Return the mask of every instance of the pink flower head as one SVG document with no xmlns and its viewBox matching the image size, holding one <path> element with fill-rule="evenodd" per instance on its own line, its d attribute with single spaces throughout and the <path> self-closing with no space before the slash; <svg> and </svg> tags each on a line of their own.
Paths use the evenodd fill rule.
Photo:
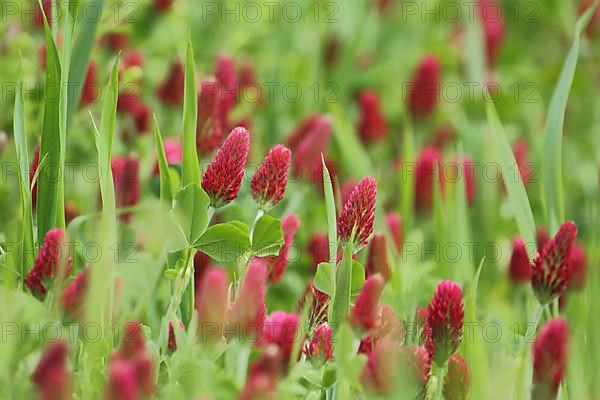
<svg viewBox="0 0 600 400">
<path fill-rule="evenodd" d="M 115 200 L 117 208 L 124 208 L 133 206 L 138 203 L 140 196 L 139 160 L 137 158 L 125 156 L 114 156 L 111 160 L 111 167 L 113 175 L 113 179 L 115 188 Z M 124 213 L 120 218 L 125 222 L 130 222 L 132 217 L 132 213 Z"/>
<path fill-rule="evenodd" d="M 471 380 L 471 376 L 469 368 L 465 360 L 456 352 L 448 361 L 447 373 L 444 381 L 443 392 L 445 400 L 466 400 L 467 398 Z"/>
<path fill-rule="evenodd" d="M 497 57 L 503 42 L 505 31 L 505 25 L 502 16 L 503 11 L 498 1 L 492 0 L 478 0 L 477 4 L 485 37 L 486 51 L 488 66 L 492 66 Z"/>
<path fill-rule="evenodd" d="M 181 164 L 182 158 L 182 148 L 181 141 L 177 139 L 172 138 L 168 138 L 164 140 L 163 146 L 167 162 L 169 166 Z M 158 160 L 157 159 L 153 172 L 153 176 L 159 176 L 160 172 Z"/>
<path fill-rule="evenodd" d="M 354 306 L 351 311 L 349 320 L 351 325 L 357 328 L 365 331 L 369 331 L 374 328 L 377 318 L 377 314 L 379 299 L 383 290 L 385 283 L 383 279 L 379 274 L 375 274 L 368 277 L 357 298 Z"/>
<path fill-rule="evenodd" d="M 249 143 L 250 139 L 249 132 L 243 128 L 239 127 L 233 129 L 209 165 L 202 179 L 202 187 L 210 197 L 212 207 L 219 208 L 227 204 L 236 198 L 241 185 L 244 173 L 243 169 L 245 165 L 249 149 Z"/>
<path fill-rule="evenodd" d="M 262 261 L 256 259 L 250 262 L 235 302 L 231 305 L 227 313 L 227 330 L 225 333 L 228 338 L 237 337 L 243 334 L 245 338 L 249 338 L 252 342 L 256 339 L 262 330 L 265 319 L 266 310 L 265 303 L 265 287 L 267 275 L 267 271 L 266 267 Z"/>
<path fill-rule="evenodd" d="M 265 320 L 260 338 L 260 343 L 264 346 L 270 344 L 274 344 L 280 348 L 283 358 L 283 362 L 287 363 L 293 355 L 292 352 L 295 342 L 302 339 L 298 335 L 298 329 L 300 318 L 298 314 L 294 313 L 288 313 L 281 311 L 276 311 L 269 315 Z"/>
<path fill-rule="evenodd" d="M 563 378 L 567 360 L 567 350 L 569 338 L 568 327 L 567 322 L 562 319 L 553 319 L 545 324 L 540 331 L 533 346 L 533 382 L 532 399 L 536 400 L 555 399 L 559 386 Z"/>
<path fill-rule="evenodd" d="M 515 283 L 529 282 L 531 277 L 531 269 L 530 262 L 525 243 L 521 237 L 518 237 L 513 240 L 512 252 L 509 265 L 509 275 L 511 280 Z"/>
<path fill-rule="evenodd" d="M 116 359 L 111 361 L 109 369 L 108 383 L 104 395 L 104 400 L 135 400 L 139 399 L 139 392 L 135 367 L 132 363 L 122 360 Z"/>
<path fill-rule="evenodd" d="M 332 331 L 331 327 L 326 323 L 322 323 L 315 328 L 311 339 L 305 349 L 305 353 L 308 358 L 319 363 L 331 360 L 333 358 Z"/>
<path fill-rule="evenodd" d="M 157 89 L 156 94 L 163 104 L 175 106 L 179 106 L 183 103 L 184 87 L 184 68 L 183 63 L 179 60 L 175 60 L 172 64 L 168 73 L 163 82 Z"/>
<path fill-rule="evenodd" d="M 40 359 L 31 379 L 36 386 L 38 391 L 40 400 L 69 400 L 72 398 L 71 391 L 71 379 L 67 367 L 67 363 L 69 351 L 66 343 L 62 341 L 58 341 L 49 345 Z"/>
<path fill-rule="evenodd" d="M 294 237 L 300 225 L 300 220 L 296 215 L 292 214 L 284 218 L 281 225 L 283 233 L 284 242 L 277 256 L 267 257 L 263 258 L 269 267 L 269 280 L 275 283 L 279 282 L 283 275 L 287 267 L 289 261 L 288 256 L 289 250 L 293 244 Z"/>
<path fill-rule="evenodd" d="M 288 170 L 291 156 L 291 151 L 282 145 L 278 145 L 271 149 L 258 168 L 251 180 L 250 184 L 253 198 L 257 203 L 260 209 L 267 211 L 282 199 L 286 190 Z"/>
<path fill-rule="evenodd" d="M 198 334 L 202 343 L 208 342 L 217 341 L 221 338 L 223 334 L 222 330 L 225 319 L 228 303 L 228 288 L 229 284 L 227 274 L 223 269 L 215 267 L 211 267 L 206 272 L 203 278 L 198 291 L 198 296 L 196 309 L 198 314 Z"/>
<path fill-rule="evenodd" d="M 433 206 L 433 201 L 435 188 L 434 184 L 439 184 L 442 191 L 443 187 L 441 156 L 440 151 L 433 147 L 425 147 L 421 152 L 416 162 L 415 175 L 415 206 L 418 211 L 430 211 Z"/>
<path fill-rule="evenodd" d="M 430 116 L 439 101 L 439 93 L 441 78 L 441 68 L 440 63 L 437 57 L 432 55 L 426 55 L 421 61 L 413 77 L 412 83 L 409 87 L 408 96 L 408 107 L 411 113 L 416 117 L 425 118 Z"/>
<path fill-rule="evenodd" d="M 364 177 L 351 193 L 338 219 L 337 229 L 338 231 L 338 237 L 344 245 L 352 237 L 354 241 L 353 245 L 355 253 L 367 244 L 373 231 L 377 184 L 375 179 L 370 177 Z"/>
<path fill-rule="evenodd" d="M 82 316 L 85 309 L 85 296 L 89 279 L 89 269 L 84 269 L 83 271 L 79 272 L 73 280 L 65 289 L 61 299 L 63 308 L 67 314 L 73 318 L 79 318 Z"/>
<path fill-rule="evenodd" d="M 544 305 L 547 304 L 560 295 L 566 290 L 569 282 L 572 270 L 571 253 L 577 233 L 577 228 L 574 222 L 567 221 L 560 228 L 554 237 L 548 241 L 540 251 L 538 251 L 531 265 L 532 270 L 531 277 L 531 282 L 534 293 L 540 304 Z"/>
<path fill-rule="evenodd" d="M 576 289 L 580 289 L 584 287 L 587 276 L 587 258 L 585 250 L 583 247 L 576 243 L 575 243 L 571 249 L 571 253 L 570 260 L 572 268 L 571 275 L 569 283 L 569 288 Z"/>
<path fill-rule="evenodd" d="M 520 177 L 524 184 L 528 184 L 532 180 L 534 172 L 530 166 L 530 151 L 528 142 L 524 138 L 520 138 L 515 141 L 512 146 L 513 153 L 515 157 L 516 162 Z"/>
<path fill-rule="evenodd" d="M 174 0 L 154 0 L 154 9 L 159 12 L 163 13 L 169 10 L 174 2 Z"/>
<path fill-rule="evenodd" d="M 25 278 L 25 283 L 34 294 L 44 296 L 47 290 L 43 282 L 53 279 L 58 275 L 59 279 L 62 279 L 70 274 L 72 266 L 72 258 L 68 251 L 66 244 L 67 243 L 64 231 L 60 228 L 54 228 L 46 233 L 33 267 Z"/>
<path fill-rule="evenodd" d="M 460 343 L 462 334 L 464 311 L 461 288 L 455 283 L 449 280 L 443 280 L 438 286 L 434 296 L 428 308 L 427 323 L 428 336 L 426 340 L 427 349 L 433 361 L 439 366 L 443 366 L 451 356 L 457 349 Z"/>
<path fill-rule="evenodd" d="M 358 100 L 361 112 L 358 130 L 361 140 L 365 143 L 369 143 L 377 141 L 384 138 L 387 134 L 388 128 L 388 124 L 380 107 L 379 98 L 376 92 L 372 90 L 364 90 L 358 95 Z"/>
<path fill-rule="evenodd" d="M 230 56 L 226 54 L 220 54 L 217 59 L 215 68 L 214 75 L 222 90 L 222 104 L 225 110 L 229 111 L 234 106 L 237 101 L 238 87 L 236 68 L 234 59 Z"/>
<path fill-rule="evenodd" d="M 332 126 L 330 120 L 326 117 L 321 115 L 313 114 L 303 120 L 289 137 L 287 141 L 287 147 L 291 149 L 293 158 L 292 167 L 293 173 L 295 177 L 303 176 L 313 182 L 322 182 L 322 167 L 321 154 L 324 154 L 329 142 L 332 131 Z M 321 176 L 317 176 L 320 172 Z"/>
<path fill-rule="evenodd" d="M 84 85 L 82 90 L 80 103 L 84 106 L 93 102 L 97 100 L 99 93 L 98 88 L 96 81 L 97 66 L 94 61 L 90 61 L 86 74 Z"/>
<path fill-rule="evenodd" d="M 261 354 L 257 360 L 252 363 L 245 386 L 240 394 L 239 400 L 250 400 L 275 399 L 275 392 L 278 380 L 282 372 L 282 356 L 281 351 L 277 345 L 268 345 L 263 349 Z"/>
<path fill-rule="evenodd" d="M 329 255 L 330 245 L 327 233 L 314 233 L 310 238 L 307 250 L 311 257 L 313 266 L 316 268 L 317 265 L 322 262 L 327 262 L 329 259 Z"/>
<path fill-rule="evenodd" d="M 387 213 L 385 217 L 387 226 L 390 232 L 395 245 L 398 252 L 400 252 L 402 248 L 403 244 L 403 236 L 402 219 L 397 213 L 391 212 Z"/>
<path fill-rule="evenodd" d="M 196 146 L 200 154 L 205 155 L 210 154 L 221 145 L 225 131 L 228 125 L 227 118 L 227 111 L 223 109 L 221 89 L 218 82 L 211 80 L 203 80 L 200 85 L 200 92 L 198 100 L 198 116 L 196 132 Z"/>
<path fill-rule="evenodd" d="M 380 274 L 386 283 L 391 279 L 391 267 L 388 259 L 386 241 L 385 235 L 381 233 L 375 233 L 371 241 L 369 247 L 366 269 L 367 276 L 375 274 Z"/>
</svg>

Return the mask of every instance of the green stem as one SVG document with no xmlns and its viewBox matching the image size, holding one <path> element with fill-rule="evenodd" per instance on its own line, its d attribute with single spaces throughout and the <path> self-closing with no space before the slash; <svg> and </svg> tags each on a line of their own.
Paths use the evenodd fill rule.
<svg viewBox="0 0 600 400">
<path fill-rule="evenodd" d="M 435 399 L 438 400 L 443 400 L 443 386 L 445 374 L 445 365 L 439 368 L 437 378 L 436 395 Z"/>
</svg>

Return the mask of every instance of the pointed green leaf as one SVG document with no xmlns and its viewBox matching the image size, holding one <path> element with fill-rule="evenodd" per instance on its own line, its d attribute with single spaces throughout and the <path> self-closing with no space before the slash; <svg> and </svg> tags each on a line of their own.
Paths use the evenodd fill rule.
<svg viewBox="0 0 600 400">
<path fill-rule="evenodd" d="M 161 200 L 171 206 L 175 195 L 175 191 L 172 184 L 171 174 L 169 168 L 164 148 L 161 131 L 155 115 L 154 114 L 155 134 L 155 138 L 156 150 L 158 157 L 160 188 L 160 196 Z"/>
<path fill-rule="evenodd" d="M 210 256 L 218 262 L 228 262 L 226 263 L 237 262 L 250 248 L 250 241 L 248 233 L 234 224 L 228 223 L 211 225 L 202 236 L 194 243 L 194 247 Z"/>
<path fill-rule="evenodd" d="M 317 266 L 317 270 L 315 276 L 313 280 L 313 284 L 315 288 L 324 293 L 332 297 L 334 291 L 333 272 L 333 268 L 331 264 L 322 262 Z"/>
<path fill-rule="evenodd" d="M 252 234 L 252 251 L 254 255 L 262 257 L 267 256 L 273 256 L 278 255 L 284 241 L 281 226 L 281 221 L 268 215 L 264 215 L 257 221 Z"/>
<path fill-rule="evenodd" d="M 198 99 L 195 76 L 195 68 L 194 55 L 190 38 L 187 46 L 185 72 L 184 95 L 183 113 L 182 168 L 182 185 L 186 186 L 189 184 L 200 184 L 200 172 L 198 158 L 196 148 L 196 133 L 198 105 Z"/>
<path fill-rule="evenodd" d="M 198 184 L 189 184 L 180 190 L 175 197 L 174 205 L 172 214 L 181 231 L 184 235 L 189 245 L 196 242 L 204 232 L 208 224 L 208 213 L 209 199 L 207 194 L 202 190 Z"/>
</svg>

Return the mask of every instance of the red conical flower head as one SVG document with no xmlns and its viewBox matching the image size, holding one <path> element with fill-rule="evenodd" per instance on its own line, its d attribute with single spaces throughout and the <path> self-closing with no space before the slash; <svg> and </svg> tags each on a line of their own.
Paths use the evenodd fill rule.
<svg viewBox="0 0 600 400">
<path fill-rule="evenodd" d="M 278 145 L 270 150 L 253 176 L 250 183 L 253 197 L 260 209 L 267 211 L 281 200 L 284 195 L 287 183 L 287 177 L 291 154 L 290 150 L 282 145 Z"/>
<path fill-rule="evenodd" d="M 374 178 L 368 177 L 364 177 L 359 183 L 352 192 L 339 217 L 337 226 L 338 236 L 343 245 L 352 237 L 354 241 L 353 245 L 355 252 L 359 250 L 366 245 L 373 231 L 377 184 Z"/>
<path fill-rule="evenodd" d="M 441 68 L 440 63 L 437 57 L 432 55 L 427 55 L 421 61 L 414 75 L 411 86 L 409 84 L 408 99 L 408 107 L 411 113 L 416 117 L 425 118 L 431 114 L 439 101 L 439 97 Z"/>
<path fill-rule="evenodd" d="M 532 400 L 538 400 L 555 399 L 558 391 L 559 386 L 563 378 L 567 360 L 567 350 L 569 337 L 567 321 L 560 319 L 553 319 L 545 324 L 540 331 L 533 346 L 533 381 Z"/>
<path fill-rule="evenodd" d="M 428 307 L 427 318 L 427 332 L 426 347 L 431 356 L 432 360 L 439 366 L 443 366 L 450 357 L 457 349 L 461 341 L 463 325 L 464 311 L 461 288 L 455 283 L 449 280 L 446 280 L 439 283 L 434 296 Z"/>
<path fill-rule="evenodd" d="M 529 282 L 531 277 L 531 269 L 530 262 L 525 243 L 521 237 L 518 237 L 513 240 L 512 252 L 509 265 L 509 275 L 511 280 L 515 283 Z"/>
</svg>

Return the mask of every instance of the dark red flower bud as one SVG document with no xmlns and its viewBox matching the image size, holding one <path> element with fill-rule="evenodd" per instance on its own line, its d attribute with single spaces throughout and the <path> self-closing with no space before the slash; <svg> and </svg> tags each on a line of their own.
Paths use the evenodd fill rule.
<svg viewBox="0 0 600 400">
<path fill-rule="evenodd" d="M 358 100 L 361 112 L 359 121 L 358 132 L 362 141 L 365 143 L 371 143 L 382 139 L 386 137 L 388 129 L 388 124 L 380 107 L 379 98 L 376 92 L 371 90 L 364 90 L 358 95 Z"/>
<path fill-rule="evenodd" d="M 175 336 L 174 326 L 172 321 L 169 321 L 168 336 L 168 343 L 167 348 L 169 353 L 174 353 L 177 349 L 176 334 Z"/>
<path fill-rule="evenodd" d="M 242 182 L 244 172 L 243 169 L 245 165 L 249 149 L 250 134 L 245 128 L 238 127 L 231 132 L 221 147 L 208 167 L 202 179 L 202 187 L 206 192 L 210 198 L 212 207 L 219 208 L 227 204 L 236 198 Z"/>
<path fill-rule="evenodd" d="M 85 80 L 81 95 L 81 99 L 80 101 L 81 105 L 86 105 L 91 103 L 97 100 L 99 93 L 98 90 L 99 87 L 96 83 L 96 76 L 97 66 L 95 62 L 91 61 L 88 66 Z"/>
<path fill-rule="evenodd" d="M 250 183 L 253 197 L 260 209 L 267 211 L 276 204 L 283 198 L 287 184 L 287 177 L 291 154 L 290 150 L 282 145 L 278 145 L 270 150 L 253 176 Z"/>
<path fill-rule="evenodd" d="M 168 73 L 164 80 L 157 89 L 157 96 L 164 104 L 174 106 L 179 106 L 183 103 L 184 87 L 184 68 L 183 63 L 179 60 L 175 60 L 172 64 Z"/>
<path fill-rule="evenodd" d="M 445 280 L 439 284 L 428 308 L 427 323 L 427 331 L 426 347 L 433 361 L 439 366 L 443 366 L 447 361 L 451 355 L 455 353 L 460 343 L 462 335 L 464 313 L 464 309 L 462 297 L 462 289 L 455 283 L 449 280 Z"/>
<path fill-rule="evenodd" d="M 73 318 L 78 318 L 82 317 L 85 310 L 85 298 L 89 277 L 89 269 L 84 269 L 83 271 L 79 272 L 73 280 L 65 289 L 62 295 L 62 306 L 66 313 Z"/>
<path fill-rule="evenodd" d="M 139 400 L 139 391 L 137 381 L 135 365 L 127 361 L 115 359 L 110 362 L 108 382 L 104 395 L 104 400 Z"/>
<path fill-rule="evenodd" d="M 440 63 L 437 57 L 432 55 L 426 55 L 421 61 L 413 76 L 412 83 L 409 87 L 408 96 L 408 107 L 411 113 L 416 117 L 425 118 L 431 115 L 439 101 L 439 94 L 441 78 L 441 68 Z"/>
<path fill-rule="evenodd" d="M 172 6 L 174 2 L 174 0 L 154 0 L 154 9 L 161 13 L 163 13 L 169 10 Z"/>
<path fill-rule="evenodd" d="M 538 251 L 531 265 L 532 269 L 531 282 L 534 293 L 540 304 L 544 305 L 547 304 L 562 294 L 566 289 L 568 285 L 572 271 L 571 252 L 577 233 L 577 227 L 573 222 L 567 221 L 562 225 L 557 233 L 550 241 L 546 243 L 541 251 Z"/>
<path fill-rule="evenodd" d="M 466 400 L 467 398 L 471 380 L 471 376 L 470 371 L 466 362 L 458 353 L 449 358 L 443 389 L 444 399 L 449 400 Z"/>
<path fill-rule="evenodd" d="M 142 68 L 144 63 L 144 56 L 142 52 L 138 50 L 133 49 L 126 52 L 123 56 L 121 66 L 122 70 L 127 70 L 127 69 L 136 67 L 138 68 Z"/>
<path fill-rule="evenodd" d="M 47 347 L 38 364 L 31 378 L 33 382 L 37 387 L 40 400 L 69 400 L 72 398 L 71 387 L 71 381 L 67 366 L 68 355 L 69 351 L 66 342 L 59 341 L 51 344 Z"/>
<path fill-rule="evenodd" d="M 25 278 L 25 283 L 33 293 L 41 296 L 45 295 L 47 290 L 43 281 L 51 280 L 57 276 L 62 279 L 70 274 L 72 266 L 72 258 L 66 245 L 67 242 L 64 231 L 60 228 L 55 228 L 47 232 L 33 267 Z"/>
<path fill-rule="evenodd" d="M 338 219 L 337 229 L 338 237 L 343 245 L 352 238 L 355 253 L 367 244 L 373 231 L 377 186 L 375 178 L 365 177 L 359 183 L 352 192 L 341 213 Z"/>
<path fill-rule="evenodd" d="M 203 155 L 207 155 L 211 153 L 220 146 L 223 140 L 224 133 L 228 126 L 227 117 L 227 110 L 223 109 L 221 89 L 218 82 L 211 80 L 203 80 L 200 85 L 200 92 L 198 100 L 198 116 L 196 134 L 196 144 L 198 152 Z"/>
<path fill-rule="evenodd" d="M 502 17 L 503 10 L 498 2 L 494 0 L 478 0 L 477 3 L 478 9 L 485 38 L 487 61 L 488 65 L 492 66 L 496 60 L 504 38 L 505 30 L 504 21 Z"/>
<path fill-rule="evenodd" d="M 398 252 L 402 251 L 403 241 L 403 236 L 402 219 L 397 213 L 391 212 L 387 213 L 385 217 L 387 226 L 390 232 L 395 245 Z"/>
<path fill-rule="evenodd" d="M 379 300 L 385 284 L 384 280 L 379 274 L 375 274 L 368 277 L 363 286 L 350 313 L 349 323 L 354 327 L 365 331 L 369 331 L 374 328 L 376 323 Z"/>
<path fill-rule="evenodd" d="M 311 339 L 304 351 L 307 357 L 313 361 L 320 363 L 331 360 L 333 358 L 332 331 L 331 327 L 326 323 L 322 323 L 315 328 Z"/>
<path fill-rule="evenodd" d="M 278 379 L 282 372 L 282 355 L 280 349 L 274 345 L 269 345 L 264 348 L 259 358 L 252 363 L 245 386 L 240 394 L 240 400 L 259 400 L 276 399 L 275 392 Z"/>
<path fill-rule="evenodd" d="M 106 33 L 100 38 L 100 42 L 104 45 L 110 49 L 114 51 L 124 51 L 129 44 L 129 38 L 126 32 L 122 32 L 114 31 Z"/>
<path fill-rule="evenodd" d="M 287 143 L 287 147 L 291 149 L 293 159 L 292 168 L 294 176 L 298 177 L 302 176 L 314 182 L 322 182 L 322 178 L 315 175 L 322 170 L 321 154 L 324 154 L 329 142 L 332 131 L 331 121 L 325 116 L 314 114 L 303 120 L 300 124 L 288 138 Z"/>
<path fill-rule="evenodd" d="M 554 319 L 545 324 L 540 331 L 533 346 L 533 381 L 532 400 L 540 400 L 555 399 L 558 391 L 559 386 L 563 378 L 567 360 L 567 350 L 569 338 L 568 327 L 567 322 L 562 319 Z"/>
<path fill-rule="evenodd" d="M 278 346 L 282 354 L 284 365 L 287 364 L 292 356 L 297 356 L 291 354 L 296 341 L 300 341 L 303 339 L 297 334 L 300 318 L 298 314 L 294 313 L 288 313 L 281 311 L 276 311 L 269 315 L 265 320 L 260 338 L 260 344 L 264 346 L 271 344 Z"/>
<path fill-rule="evenodd" d="M 329 242 L 327 233 L 314 233 L 311 237 L 309 241 L 308 248 L 308 252 L 312 258 L 312 263 L 315 268 L 319 263 L 324 262 L 328 262 L 329 260 L 330 243 Z"/>
<path fill-rule="evenodd" d="M 513 242 L 512 251 L 508 270 L 510 279 L 515 283 L 529 282 L 531 277 L 531 266 L 525 243 L 521 237 L 516 237 Z"/>
<path fill-rule="evenodd" d="M 217 59 L 215 68 L 214 75 L 222 90 L 222 97 L 221 99 L 223 107 L 227 112 L 237 103 L 238 87 L 237 77 L 234 58 L 226 54 L 220 54 Z"/>
<path fill-rule="evenodd" d="M 385 235 L 381 233 L 375 233 L 370 243 L 366 268 L 365 267 L 367 276 L 375 274 L 380 274 L 387 283 L 391 278 L 391 267 L 388 259 Z"/>
<path fill-rule="evenodd" d="M 202 343 L 218 341 L 223 335 L 222 329 L 224 324 L 228 305 L 228 291 L 229 281 L 226 272 L 220 268 L 212 267 L 205 273 L 198 291 L 197 309 L 198 317 L 198 335 Z"/>
<path fill-rule="evenodd" d="M 115 202 L 117 208 L 124 208 L 133 206 L 138 203 L 140 196 L 139 160 L 133 157 L 123 156 L 114 156 L 111 160 L 111 168 L 113 176 L 113 180 L 115 189 Z M 125 222 L 130 222 L 133 215 L 132 213 L 123 213 L 120 218 Z"/>
<path fill-rule="evenodd" d="M 262 330 L 266 314 L 265 299 L 265 287 L 267 275 L 267 271 L 266 267 L 262 261 L 255 259 L 249 263 L 247 271 L 236 299 L 227 312 L 227 326 L 225 334 L 229 338 L 240 335 L 242 332 L 247 340 L 255 341 Z"/>
<path fill-rule="evenodd" d="M 130 360 L 134 358 L 139 354 L 143 353 L 145 348 L 145 339 L 142 330 L 141 322 L 133 321 L 125 324 L 123 336 L 121 344 L 117 352 L 119 358 Z"/>
<path fill-rule="evenodd" d="M 415 175 L 415 206 L 417 210 L 423 212 L 432 210 L 435 186 L 436 183 L 440 186 L 440 190 L 443 190 L 443 172 L 440 153 L 436 148 L 430 147 L 425 147 L 421 152 L 416 162 Z"/>
<path fill-rule="evenodd" d="M 569 288 L 576 289 L 581 289 L 584 287 L 587 277 L 587 258 L 586 253 L 584 248 L 576 243 L 575 243 L 571 250 L 570 260 L 572 268 L 571 275 L 569 283 Z"/>
<path fill-rule="evenodd" d="M 277 256 L 267 257 L 263 258 L 269 268 L 269 280 L 275 283 L 279 282 L 283 275 L 287 267 L 289 261 L 288 256 L 289 250 L 292 246 L 295 235 L 300 225 L 300 221 L 298 217 L 292 214 L 284 218 L 281 225 L 283 233 L 284 243 L 281 248 L 279 253 Z"/>
</svg>

